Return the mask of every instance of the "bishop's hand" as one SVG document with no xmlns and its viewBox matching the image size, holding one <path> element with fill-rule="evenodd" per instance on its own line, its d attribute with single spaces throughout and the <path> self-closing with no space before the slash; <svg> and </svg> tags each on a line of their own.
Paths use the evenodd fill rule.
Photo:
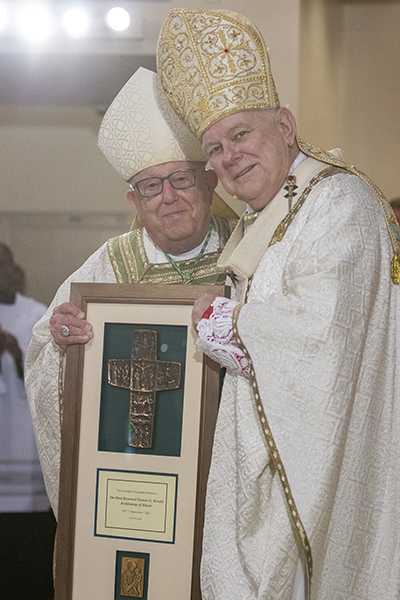
<svg viewBox="0 0 400 600">
<path fill-rule="evenodd" d="M 204 313 L 211 305 L 215 299 L 220 294 L 211 292 L 203 295 L 197 299 L 194 303 L 192 311 L 192 323 L 197 332 L 197 327 L 199 322 L 202 318 Z"/>
<path fill-rule="evenodd" d="M 68 346 L 74 344 L 86 343 L 93 338 L 93 330 L 91 324 L 85 320 L 85 313 L 73 303 L 66 302 L 56 307 L 55 306 L 50 322 L 51 333 L 55 342 L 64 353 Z M 63 336 L 61 332 L 65 332 Z"/>
</svg>

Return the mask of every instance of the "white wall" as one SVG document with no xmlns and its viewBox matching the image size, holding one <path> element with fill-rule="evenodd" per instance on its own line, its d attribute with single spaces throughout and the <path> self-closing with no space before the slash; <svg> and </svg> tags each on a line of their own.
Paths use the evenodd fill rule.
<svg viewBox="0 0 400 600">
<path fill-rule="evenodd" d="M 21 212 L 30 211 L 93 212 L 130 211 L 124 194 L 129 187 L 114 171 L 97 147 L 97 132 L 88 126 L 62 125 L 5 124 L 0 126 L 0 160 L 2 167 L 2 176 L 0 182 L 1 210 Z"/>
</svg>

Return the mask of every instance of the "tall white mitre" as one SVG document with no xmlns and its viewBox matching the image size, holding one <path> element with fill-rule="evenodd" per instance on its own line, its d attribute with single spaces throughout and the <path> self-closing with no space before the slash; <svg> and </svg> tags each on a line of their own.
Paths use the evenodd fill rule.
<svg viewBox="0 0 400 600">
<path fill-rule="evenodd" d="M 98 146 L 116 171 L 127 181 L 139 172 L 148 167 L 172 161 L 206 161 L 200 143 L 179 119 L 167 101 L 156 74 L 144 68 L 140 67 L 124 86 L 113 101 L 107 111 L 100 126 L 98 137 Z"/>
</svg>

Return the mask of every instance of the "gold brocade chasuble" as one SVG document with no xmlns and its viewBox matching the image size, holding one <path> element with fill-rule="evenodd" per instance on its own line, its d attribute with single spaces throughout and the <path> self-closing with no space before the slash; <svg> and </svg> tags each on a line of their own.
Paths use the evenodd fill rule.
<svg viewBox="0 0 400 600">
<path fill-rule="evenodd" d="M 149 262 L 144 246 L 143 235 L 143 228 L 139 228 L 112 239 L 108 241 L 108 251 L 111 263 L 118 283 L 182 284 L 182 277 L 168 262 L 156 264 Z M 226 275 L 224 271 L 217 268 L 217 262 L 222 250 L 229 238 L 236 222 L 225 218 L 213 217 L 213 224 L 219 235 L 219 250 L 204 254 L 198 262 L 191 278 L 191 285 L 216 285 L 225 283 Z M 197 257 L 178 262 L 179 268 L 184 276 L 188 277 L 195 265 Z"/>
</svg>

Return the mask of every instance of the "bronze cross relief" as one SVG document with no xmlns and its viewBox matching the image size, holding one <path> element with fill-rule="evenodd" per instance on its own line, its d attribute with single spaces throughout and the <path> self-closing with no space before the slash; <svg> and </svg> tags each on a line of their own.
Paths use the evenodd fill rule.
<svg viewBox="0 0 400 600">
<path fill-rule="evenodd" d="M 152 444 L 155 410 L 156 392 L 175 389 L 179 387 L 181 378 L 181 363 L 157 360 L 157 331 L 150 329 L 138 329 L 133 332 L 131 355 L 130 359 L 108 359 L 108 383 L 113 386 L 130 390 L 130 404 L 129 419 L 134 429 L 134 439 L 128 444 L 136 448 L 151 448 Z"/>
</svg>

